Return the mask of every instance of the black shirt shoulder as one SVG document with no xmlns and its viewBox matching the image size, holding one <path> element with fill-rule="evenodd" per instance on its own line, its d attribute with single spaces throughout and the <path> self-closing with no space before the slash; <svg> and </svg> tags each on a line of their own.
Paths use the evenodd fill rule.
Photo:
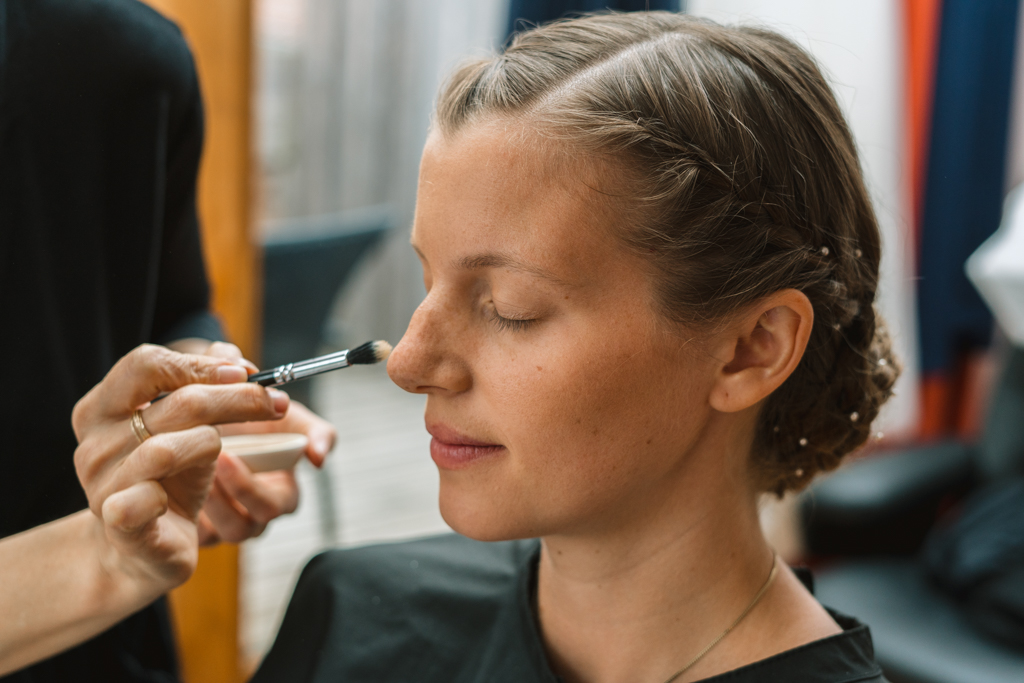
<svg viewBox="0 0 1024 683">
<path fill-rule="evenodd" d="M 30 80 L 37 75 L 59 79 L 59 75 L 89 75 L 90 79 L 80 84 L 90 88 L 103 87 L 103 83 L 115 83 L 124 88 L 125 80 L 140 87 L 156 82 L 164 87 L 177 84 L 183 94 L 190 90 L 194 79 L 191 54 L 184 38 L 175 24 L 139 0 L 6 0 L 8 52 L 27 50 L 29 59 L 19 59 L 18 63 L 29 68 L 24 77 Z M 67 88 L 75 85 L 65 81 L 60 84 Z"/>
<path fill-rule="evenodd" d="M 417 681 L 422 683 L 529 682 L 558 683 L 548 664 L 534 615 L 533 600 L 539 543 L 535 541 L 480 543 L 454 534 L 416 541 L 325 553 L 313 559 L 301 576 L 276 642 L 252 682 L 259 683 L 274 681 Z M 710 683 L 749 683 L 779 680 L 788 683 L 884 683 L 880 669 L 874 661 L 869 630 L 854 619 L 833 613 L 844 632 L 706 680 Z"/>
<path fill-rule="evenodd" d="M 550 675 L 542 676 L 547 666 L 531 619 L 522 619 L 530 604 L 522 603 L 528 587 L 519 588 L 539 547 L 536 541 L 481 543 L 451 534 L 433 538 L 325 553 L 313 559 L 303 571 L 274 646 L 252 681 L 409 681 L 454 683 L 476 681 L 555 681 Z"/>
</svg>

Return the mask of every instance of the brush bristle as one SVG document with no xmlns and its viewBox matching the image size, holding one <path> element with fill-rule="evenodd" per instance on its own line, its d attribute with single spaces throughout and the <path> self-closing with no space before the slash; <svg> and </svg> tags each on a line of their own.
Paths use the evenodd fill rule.
<svg viewBox="0 0 1024 683">
<path fill-rule="evenodd" d="M 348 352 L 347 357 L 349 364 L 374 364 L 383 361 L 387 359 L 393 347 L 386 341 L 378 340 L 365 343 Z"/>
</svg>

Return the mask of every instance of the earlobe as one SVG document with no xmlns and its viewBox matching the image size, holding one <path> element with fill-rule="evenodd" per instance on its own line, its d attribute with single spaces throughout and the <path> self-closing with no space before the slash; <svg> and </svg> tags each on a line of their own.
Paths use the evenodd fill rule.
<svg viewBox="0 0 1024 683">
<path fill-rule="evenodd" d="M 813 308 L 807 296 L 794 288 L 780 291 L 750 307 L 736 317 L 736 321 L 722 339 L 722 346 L 728 350 L 710 396 L 712 408 L 724 412 L 736 412 L 753 406 L 777 389 L 792 373 L 800 362 L 808 342 L 813 324 Z"/>
</svg>

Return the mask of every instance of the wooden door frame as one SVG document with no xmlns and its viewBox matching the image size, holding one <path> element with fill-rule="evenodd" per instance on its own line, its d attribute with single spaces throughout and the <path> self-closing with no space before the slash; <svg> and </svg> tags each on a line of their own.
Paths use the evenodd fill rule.
<svg viewBox="0 0 1024 683">
<path fill-rule="evenodd" d="M 212 309 L 220 316 L 229 337 L 249 358 L 258 359 L 262 285 L 252 222 L 252 56 L 253 44 L 252 0 L 144 0 L 179 25 L 192 50 L 198 71 L 206 116 L 206 134 L 199 179 L 198 202 L 206 264 L 212 290 Z M 239 547 L 223 543 L 215 548 L 201 549 L 198 569 L 193 577 L 170 595 L 183 682 L 188 683 L 240 683 L 249 671 L 241 660 L 239 642 Z"/>
</svg>

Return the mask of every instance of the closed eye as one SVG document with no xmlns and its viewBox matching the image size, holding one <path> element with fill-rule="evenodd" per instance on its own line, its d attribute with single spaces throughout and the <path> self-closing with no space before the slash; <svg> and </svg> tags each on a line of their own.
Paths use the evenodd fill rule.
<svg viewBox="0 0 1024 683">
<path fill-rule="evenodd" d="M 536 319 L 505 317 L 498 314 L 497 310 L 492 306 L 490 309 L 490 316 L 491 320 L 499 329 L 504 331 L 519 332 L 524 331 L 538 321 Z"/>
</svg>

